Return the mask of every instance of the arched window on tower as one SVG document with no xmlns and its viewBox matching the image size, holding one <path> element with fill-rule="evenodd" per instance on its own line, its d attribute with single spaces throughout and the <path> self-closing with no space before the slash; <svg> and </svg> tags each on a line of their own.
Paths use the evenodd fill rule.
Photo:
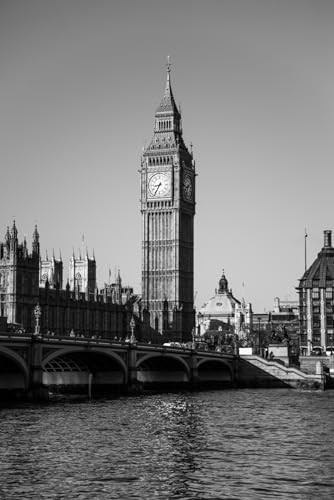
<svg viewBox="0 0 334 500">
<path fill-rule="evenodd" d="M 82 291 L 82 277 L 80 273 L 77 273 L 76 276 L 76 288 L 80 291 Z"/>
</svg>

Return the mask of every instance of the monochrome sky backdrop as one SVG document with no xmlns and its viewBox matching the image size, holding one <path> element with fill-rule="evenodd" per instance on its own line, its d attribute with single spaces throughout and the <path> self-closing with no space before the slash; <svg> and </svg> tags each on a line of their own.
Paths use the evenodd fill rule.
<svg viewBox="0 0 334 500">
<path fill-rule="evenodd" d="M 334 51 L 334 2 L 330 0 L 132 0 L 1 0 L 0 5 L 0 130 L 1 200 L 0 225 L 1 240 L 15 216 L 20 239 L 26 234 L 30 245 L 35 222 L 40 232 L 42 255 L 62 252 L 66 280 L 69 256 L 82 247 L 82 234 L 90 255 L 95 249 L 99 287 L 119 268 L 125 285 L 131 284 L 140 293 L 141 264 L 140 165 L 141 150 L 153 136 L 154 112 L 164 92 L 167 55 L 172 58 L 171 80 L 176 101 L 181 105 L 185 140 L 188 146 L 192 141 L 197 168 L 197 213 L 195 219 L 195 285 L 197 307 L 212 296 L 223 269 L 236 296 L 252 302 L 255 311 L 271 310 L 275 296 L 290 300 L 295 298 L 295 288 L 304 270 L 304 228 L 308 233 L 308 265 L 323 245 L 323 229 L 334 229 Z"/>
</svg>

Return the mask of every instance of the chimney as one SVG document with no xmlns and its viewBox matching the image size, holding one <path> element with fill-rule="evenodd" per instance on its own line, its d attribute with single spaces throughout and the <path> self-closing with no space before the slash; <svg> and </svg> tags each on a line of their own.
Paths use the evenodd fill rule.
<svg viewBox="0 0 334 500">
<path fill-rule="evenodd" d="M 332 231 L 330 230 L 325 230 L 324 233 L 324 247 L 327 248 L 331 248 L 332 246 L 331 238 L 332 236 Z"/>
</svg>

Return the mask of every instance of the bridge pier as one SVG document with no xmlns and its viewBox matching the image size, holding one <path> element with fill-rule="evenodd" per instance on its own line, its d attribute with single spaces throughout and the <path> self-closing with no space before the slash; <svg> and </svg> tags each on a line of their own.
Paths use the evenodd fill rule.
<svg viewBox="0 0 334 500">
<path fill-rule="evenodd" d="M 197 352 L 194 350 L 191 351 L 190 364 L 190 383 L 191 389 L 192 389 L 196 390 L 199 386 L 200 385 L 200 381 L 198 373 L 198 363 Z"/>
<path fill-rule="evenodd" d="M 238 388 L 240 383 L 240 358 L 239 356 L 235 356 L 234 358 L 233 369 L 233 386 L 234 388 Z"/>
<path fill-rule="evenodd" d="M 29 364 L 29 376 L 28 389 L 27 394 L 29 399 L 35 402 L 40 401 L 49 401 L 49 393 L 47 387 L 43 383 L 43 371 L 42 367 L 43 347 L 43 339 L 39 336 L 33 335 L 31 338 L 31 342 L 29 356 L 30 357 Z"/>
<path fill-rule="evenodd" d="M 142 384 L 138 381 L 137 370 L 137 347 L 136 343 L 129 343 L 128 348 L 128 361 L 127 366 L 128 370 L 127 381 L 127 392 L 135 394 L 142 392 Z"/>
</svg>

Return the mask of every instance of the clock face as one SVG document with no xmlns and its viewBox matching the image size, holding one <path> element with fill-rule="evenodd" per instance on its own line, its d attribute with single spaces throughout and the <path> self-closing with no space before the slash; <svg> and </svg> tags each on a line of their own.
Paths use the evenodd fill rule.
<svg viewBox="0 0 334 500">
<path fill-rule="evenodd" d="M 183 179 L 183 194 L 185 199 L 188 200 L 192 200 L 193 193 L 193 189 L 192 180 L 190 176 L 191 175 L 186 174 Z"/>
<path fill-rule="evenodd" d="M 148 182 L 148 196 L 151 198 L 166 197 L 170 196 L 171 189 L 170 174 L 160 172 L 155 174 L 151 176 Z"/>
</svg>

